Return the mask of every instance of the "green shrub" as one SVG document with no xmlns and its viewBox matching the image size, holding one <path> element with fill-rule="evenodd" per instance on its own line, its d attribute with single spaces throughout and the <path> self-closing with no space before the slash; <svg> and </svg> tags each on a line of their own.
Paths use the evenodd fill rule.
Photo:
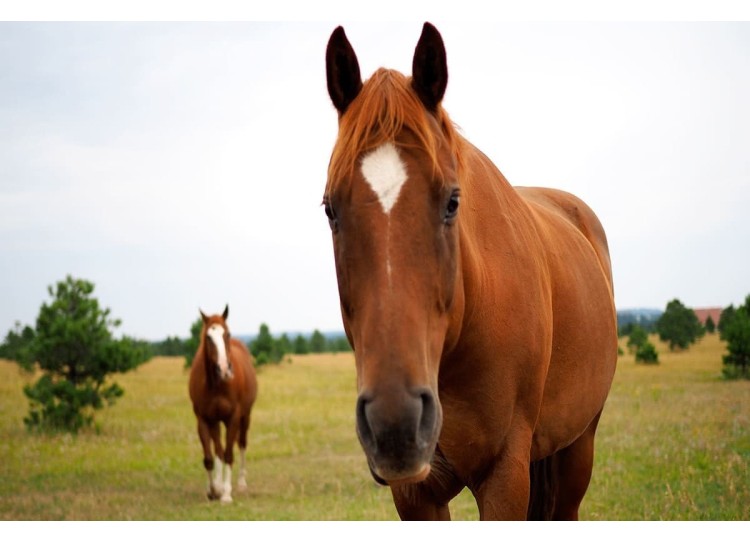
<svg viewBox="0 0 750 542">
<path fill-rule="evenodd" d="M 645 343 L 639 346 L 635 354 L 635 359 L 637 363 L 650 364 L 658 364 L 658 354 L 653 344 L 647 341 Z"/>
</svg>

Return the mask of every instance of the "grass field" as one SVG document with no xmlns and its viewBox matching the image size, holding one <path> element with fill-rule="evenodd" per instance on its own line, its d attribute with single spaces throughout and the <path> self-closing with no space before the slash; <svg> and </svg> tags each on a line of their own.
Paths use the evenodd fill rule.
<svg viewBox="0 0 750 542">
<path fill-rule="evenodd" d="M 21 387 L 31 379 L 10 362 L 0 360 L 0 520 L 397 520 L 389 491 L 372 482 L 354 431 L 355 373 L 351 354 L 298 356 L 290 363 L 264 368 L 259 374 L 259 397 L 253 416 L 248 457 L 248 493 L 236 493 L 232 505 L 207 501 L 201 453 L 187 391 L 187 377 L 180 358 L 156 358 L 133 372 L 116 378 L 127 392 L 113 408 L 98 414 L 98 428 L 75 436 L 28 434 L 22 422 L 28 406 Z M 660 366 L 637 366 L 630 354 L 622 356 L 597 437 L 597 454 L 593 480 L 581 510 L 582 520 L 750 520 L 750 382 L 727 382 L 720 380 L 722 345 L 715 336 L 709 336 L 686 352 L 671 354 L 659 345 Z M 464 491 L 451 505 L 453 519 L 470 520 L 478 517 L 471 495 Z"/>
</svg>

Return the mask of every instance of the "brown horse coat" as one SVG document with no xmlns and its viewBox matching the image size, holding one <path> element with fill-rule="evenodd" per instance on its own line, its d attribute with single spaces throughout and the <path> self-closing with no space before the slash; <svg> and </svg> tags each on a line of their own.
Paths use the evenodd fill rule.
<svg viewBox="0 0 750 542">
<path fill-rule="evenodd" d="M 234 460 L 234 444 L 238 441 L 241 461 L 238 483 L 239 490 L 246 489 L 245 455 L 252 408 L 257 394 L 257 383 L 251 355 L 243 342 L 230 337 L 226 321 L 228 314 L 228 306 L 222 315 L 207 316 L 201 313 L 204 322 L 199 347 L 193 359 L 189 382 L 189 392 L 198 426 L 198 431 L 204 454 L 204 466 L 208 473 L 209 481 L 208 495 L 210 499 L 219 499 L 231 502 L 231 470 Z M 224 445 L 221 440 L 221 423 L 225 426 L 226 436 Z M 221 350 L 226 353 L 225 363 L 219 363 Z M 217 344 L 215 338 L 222 344 Z"/>
</svg>

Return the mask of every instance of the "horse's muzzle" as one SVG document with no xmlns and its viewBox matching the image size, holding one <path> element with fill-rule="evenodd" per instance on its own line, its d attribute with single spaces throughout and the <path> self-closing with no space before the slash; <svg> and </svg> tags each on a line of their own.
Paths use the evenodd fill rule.
<svg viewBox="0 0 750 542">
<path fill-rule="evenodd" d="M 360 442 L 368 458 L 368 463 L 374 479 L 379 483 L 390 485 L 420 481 L 428 475 L 441 424 L 441 416 L 439 406 L 432 391 L 427 388 L 421 388 L 400 393 L 361 393 L 358 399 L 356 412 L 357 430 Z"/>
</svg>

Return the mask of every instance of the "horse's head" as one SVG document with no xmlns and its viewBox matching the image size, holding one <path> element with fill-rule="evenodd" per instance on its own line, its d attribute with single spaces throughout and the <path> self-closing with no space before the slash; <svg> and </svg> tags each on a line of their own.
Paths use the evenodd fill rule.
<svg viewBox="0 0 750 542">
<path fill-rule="evenodd" d="M 223 381 L 230 380 L 233 376 L 233 369 L 229 355 L 230 333 L 226 322 L 229 313 L 227 304 L 222 315 L 218 315 L 206 316 L 201 309 L 200 313 L 203 320 L 202 337 L 202 343 L 205 349 L 205 357 L 207 365 L 209 371 L 213 371 Z"/>
<path fill-rule="evenodd" d="M 366 83 L 361 80 L 357 58 L 341 26 L 332 33 L 326 52 L 328 92 L 339 114 L 339 132 L 330 163 L 324 204 L 332 232 L 342 315 L 347 335 L 355 350 L 359 396 L 356 409 L 357 431 L 375 479 L 389 485 L 426 478 L 442 424 L 442 412 L 438 397 L 438 371 L 442 353 L 451 339 L 450 326 L 454 307 L 463 303 L 463 293 L 457 286 L 460 274 L 457 217 L 459 201 L 457 135 L 441 105 L 447 82 L 446 53 L 439 32 L 427 22 L 415 50 L 411 79 L 393 70 L 379 69 Z"/>
</svg>

